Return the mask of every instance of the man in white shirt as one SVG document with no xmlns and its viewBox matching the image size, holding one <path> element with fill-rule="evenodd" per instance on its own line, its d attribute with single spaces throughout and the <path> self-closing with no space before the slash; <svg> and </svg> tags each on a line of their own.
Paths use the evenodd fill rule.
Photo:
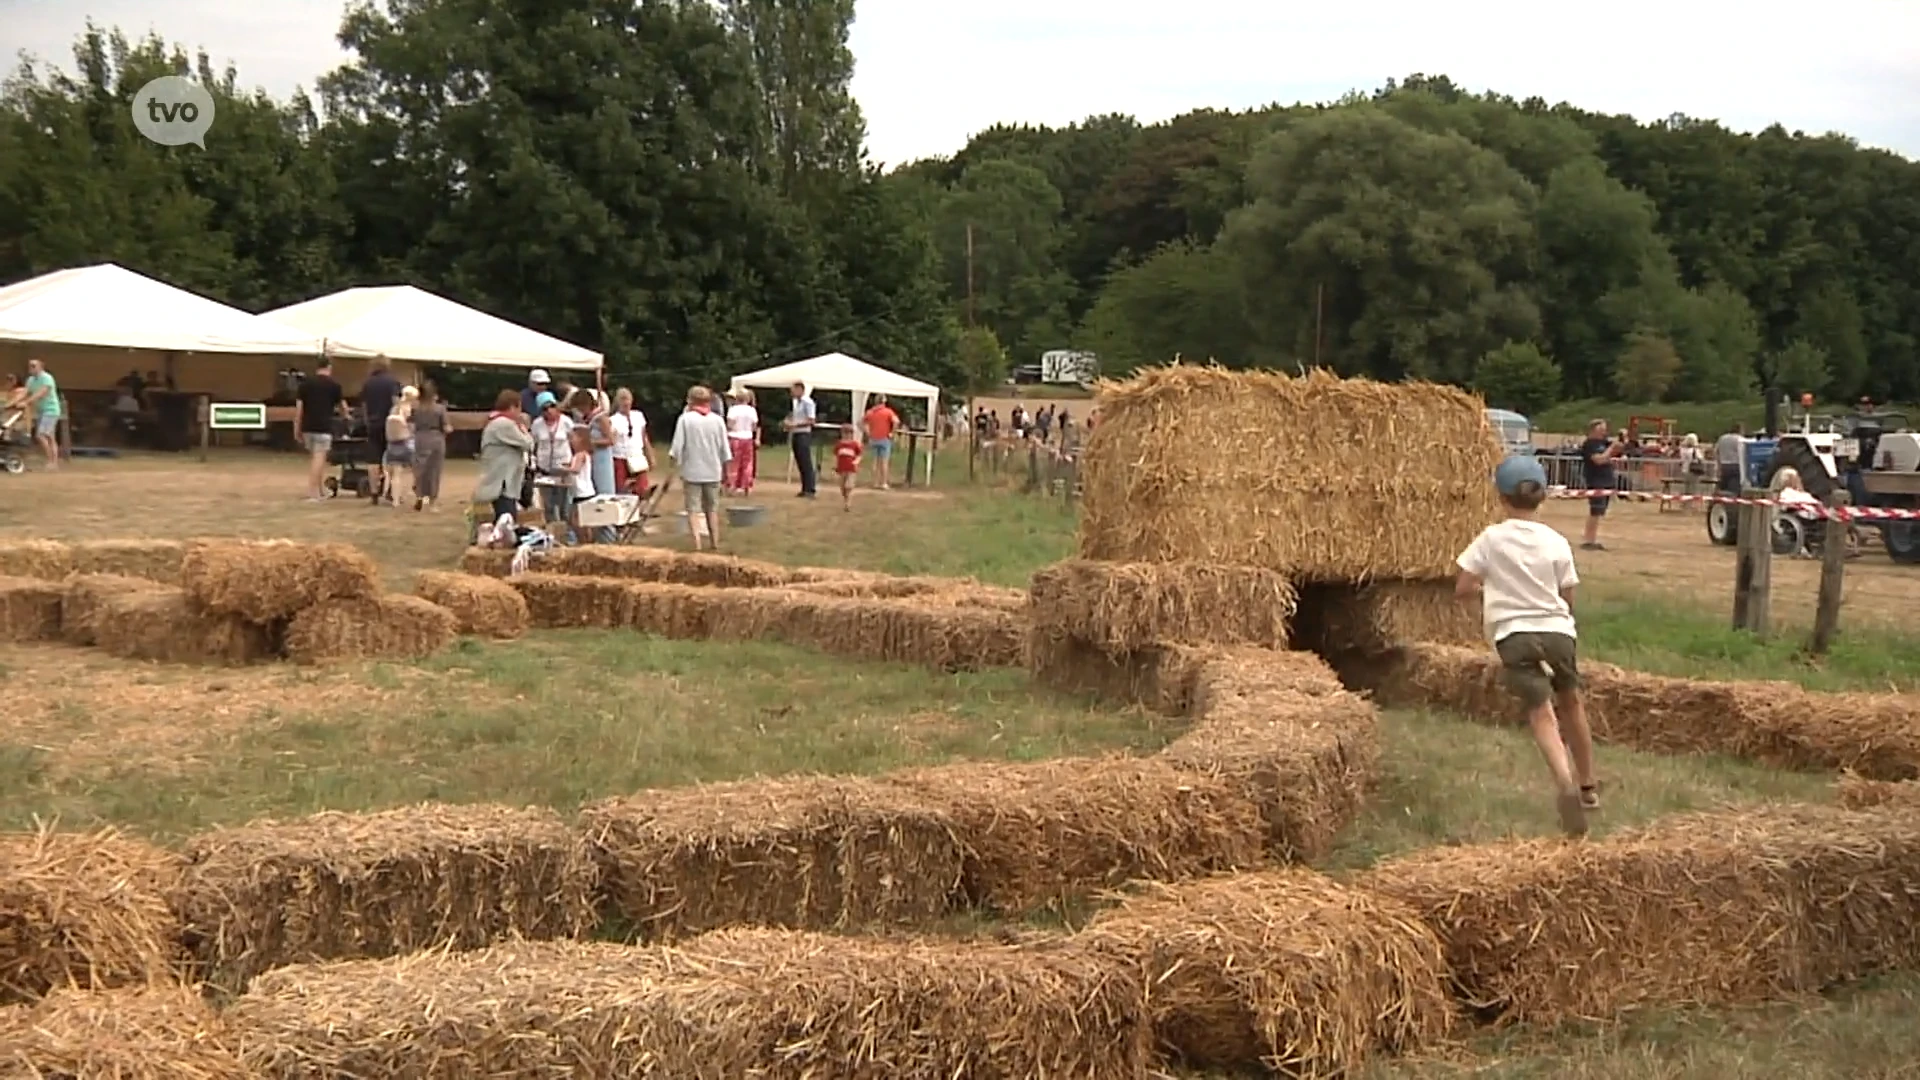
<svg viewBox="0 0 1920 1080">
<path fill-rule="evenodd" d="M 792 405 L 788 418 L 783 423 L 783 428 L 789 433 L 792 453 L 801 478 L 800 498 L 815 498 L 817 493 L 817 478 L 812 449 L 812 437 L 817 418 L 817 409 L 804 384 L 795 382 L 791 387 Z"/>
<path fill-rule="evenodd" d="M 1457 559 L 1456 595 L 1465 601 L 1480 597 L 1486 631 L 1502 663 L 1505 683 L 1526 709 L 1527 722 L 1558 787 L 1558 807 L 1564 831 L 1576 836 L 1586 833 L 1586 813 L 1600 807 L 1593 774 L 1592 741 L 1581 696 L 1577 657 L 1577 633 L 1571 601 L 1579 580 L 1570 544 L 1558 531 L 1536 518 L 1547 491 L 1546 471 L 1533 456 L 1507 457 L 1496 469 L 1495 482 L 1508 519 L 1485 529 Z"/>
<path fill-rule="evenodd" d="M 731 455 L 725 420 L 712 412 L 712 394 L 705 386 L 696 386 L 688 393 L 686 410 L 678 418 L 669 453 L 677 464 L 688 517 L 689 533 L 696 551 L 700 548 L 700 535 L 695 526 L 695 517 L 703 514 L 712 551 L 719 549 L 719 491 Z"/>
<path fill-rule="evenodd" d="M 1745 440 L 1743 425 L 1736 425 L 1733 429 L 1719 438 L 1715 443 L 1714 454 L 1718 475 L 1718 490 L 1738 495 L 1744 486 L 1741 475 L 1741 450 Z"/>
</svg>

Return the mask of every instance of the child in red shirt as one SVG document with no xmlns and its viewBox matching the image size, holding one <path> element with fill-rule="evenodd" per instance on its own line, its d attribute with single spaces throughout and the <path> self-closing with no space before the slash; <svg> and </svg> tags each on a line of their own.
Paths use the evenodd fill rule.
<svg viewBox="0 0 1920 1080">
<path fill-rule="evenodd" d="M 851 495 L 855 477 L 860 467 L 863 447 L 854 426 L 850 424 L 842 427 L 839 440 L 835 446 L 835 467 L 839 478 L 844 510 L 851 512 Z"/>
</svg>

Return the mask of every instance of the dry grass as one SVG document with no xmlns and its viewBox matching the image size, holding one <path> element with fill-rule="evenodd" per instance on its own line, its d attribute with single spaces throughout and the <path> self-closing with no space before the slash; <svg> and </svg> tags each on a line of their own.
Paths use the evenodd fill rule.
<svg viewBox="0 0 1920 1080">
<path fill-rule="evenodd" d="M 450 610 L 415 596 L 388 594 L 371 597 L 327 600 L 298 612 L 288 625 L 285 638 L 285 655 L 297 662 L 313 664 L 362 659 L 416 660 L 435 654 L 450 645 L 457 635 L 458 620 Z"/>
<path fill-rule="evenodd" d="M 111 831 L 66 834 L 47 827 L 28 834 L 0 834 L 0 1003 L 34 999 L 62 986 L 106 988 L 174 981 L 178 969 L 180 924 L 168 901 L 180 873 L 179 857 Z"/>
<path fill-rule="evenodd" d="M 103 596 L 95 616 L 94 636 L 100 648 L 119 658 L 205 665 L 242 665 L 270 659 L 279 654 L 278 629 L 258 624 L 238 615 L 212 613 L 192 602 L 181 589 L 156 585 L 154 589 Z"/>
<path fill-rule="evenodd" d="M 1342 1077 L 1373 1057 L 1419 1051 L 1446 1038 L 1451 1021 L 1442 944 L 1406 905 L 1341 885 L 1313 871 L 1297 869 L 1246 874 L 1150 889 L 1101 915 L 1072 939 L 1075 947 L 1123 959 L 1142 971 L 1159 1044 L 1191 1066 L 1270 1070 L 1290 1077 Z"/>
<path fill-rule="evenodd" d="M 529 627 L 529 611 L 526 601 L 513 587 L 503 582 L 470 574 L 445 571 L 421 571 L 415 581 L 415 595 L 451 611 L 456 618 L 459 633 L 505 641 L 521 637 Z"/>
<path fill-rule="evenodd" d="M 0 641 L 26 643 L 55 640 L 61 635 L 61 605 L 65 588 L 58 582 L 22 577 L 0 577 Z"/>
<path fill-rule="evenodd" d="M 1659 753 L 1713 753 L 1734 756 L 1783 768 L 1829 771 L 1850 770 L 1870 779 L 1901 780 L 1920 778 L 1920 696 L 1905 694 L 1815 693 L 1785 682 L 1719 682 L 1643 674 L 1600 663 L 1582 663 L 1588 719 L 1596 738 Z M 1388 704 L 1429 707 L 1498 722 L 1514 722 L 1519 706 L 1502 684 L 1499 663 L 1489 650 L 1415 645 L 1387 657 L 1356 662 L 1346 673 Z"/>
<path fill-rule="evenodd" d="M 367 553 L 350 545 L 335 543 L 310 544 L 284 540 L 254 541 L 202 540 L 189 545 L 181 561 L 181 583 L 189 598 L 205 611 L 242 617 L 254 623 L 267 624 L 285 620 L 326 600 L 372 597 L 380 590 L 379 567 Z"/>
<path fill-rule="evenodd" d="M 552 810 L 480 805 L 427 805 L 361 815 L 329 812 L 284 822 L 267 821 L 205 833 L 188 841 L 188 869 L 178 897 L 190 946 L 210 977 L 231 987 L 275 966 L 329 959 L 380 956 L 439 947 L 476 948 L 512 935 L 536 938 L 577 936 L 593 928 L 597 874 L 583 837 Z"/>
<path fill-rule="evenodd" d="M 855 778 L 799 777 L 648 791 L 587 806 L 580 816 L 603 868 L 605 903 L 637 936 L 669 938 L 745 923 L 813 929 L 923 920 L 945 914 L 962 884 L 962 850 L 951 819 L 883 783 Z"/>
<path fill-rule="evenodd" d="M 1459 996 L 1469 1005 L 1506 1022 L 1552 1024 L 1581 1019 L 1612 1019 L 1639 1008 L 1759 1002 L 1818 991 L 1839 981 L 1920 964 L 1920 892 L 1912 888 L 1920 863 L 1920 818 L 1901 812 L 1860 812 L 1816 806 L 1777 806 L 1684 816 L 1598 842 L 1529 841 L 1427 851 L 1388 861 L 1357 879 L 1357 884 L 1411 904 L 1440 933 Z"/>
<path fill-rule="evenodd" d="M 1294 590 L 1283 575 L 1263 567 L 1187 562 L 1161 563 L 1109 563 L 1076 558 L 1037 571 L 1031 585 L 1031 615 L 1036 628 L 1054 635 L 1079 638 L 1115 656 L 1163 644 L 1247 644 L 1285 649 L 1289 639 L 1289 621 L 1295 610 Z"/>
<path fill-rule="evenodd" d="M 1502 456 L 1478 398 L 1454 388 L 1422 383 L 1383 384 L 1315 371 L 1300 379 L 1273 372 L 1176 365 L 1148 370 L 1099 389 L 1100 422 L 1083 447 L 1079 554 L 1089 559 L 1147 562 L 1189 560 L 1262 566 L 1308 581 L 1339 581 L 1446 576 L 1455 556 L 1497 515 L 1489 475 Z M 1408 448 L 1409 452 L 1381 454 L 1382 447 Z"/>
<path fill-rule="evenodd" d="M 965 895 L 971 904 L 996 912 L 1018 914 L 1041 908 L 1063 909 L 1071 902 L 1135 879 L 1174 880 L 1265 863 L 1264 828 L 1259 805 L 1240 788 L 1214 777 L 1187 773 L 1157 759 L 1110 757 L 1016 764 L 970 763 L 890 774 L 884 778 L 952 821 L 965 853 Z"/>
<path fill-rule="evenodd" d="M 252 1080 L 255 1074 L 243 1067 L 222 1021 L 196 990 L 183 987 L 157 987 L 99 992 L 60 990 L 30 1008 L 0 1009 L 0 1075 L 13 1080 Z"/>
<path fill-rule="evenodd" d="M 861 939 L 763 930 L 714 934 L 676 948 L 641 949 L 568 943 L 514 944 L 466 955 L 432 955 L 274 972 L 229 1010 L 250 1065 L 275 1077 L 386 1076 L 449 1080 L 457 1077 L 554 1075 L 873 1080 L 1032 1080 L 1144 1080 L 1148 1063 L 1147 1025 L 1140 984 L 1123 966 L 1055 949 Z"/>
</svg>

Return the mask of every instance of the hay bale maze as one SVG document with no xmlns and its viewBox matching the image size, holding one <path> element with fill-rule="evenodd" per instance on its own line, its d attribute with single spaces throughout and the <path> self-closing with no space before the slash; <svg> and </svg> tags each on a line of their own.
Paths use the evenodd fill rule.
<svg viewBox="0 0 1920 1080">
<path fill-rule="evenodd" d="M 308 961 L 384 956 L 430 948 L 474 948 L 511 935 L 531 939 L 579 936 L 594 927 L 597 870 L 584 836 L 552 810 L 479 805 L 430 805 L 373 813 L 323 813 L 301 819 L 218 829 L 190 840 L 177 899 L 188 943 L 206 978 L 233 987 L 269 968 Z"/>
<path fill-rule="evenodd" d="M 105 988 L 175 982 L 183 957 L 179 947 L 180 925 L 170 901 L 182 870 L 179 856 L 108 831 L 90 833 L 60 832 L 45 828 L 30 833 L 0 834 L 0 1004 L 34 1000 L 61 986 Z"/>
</svg>

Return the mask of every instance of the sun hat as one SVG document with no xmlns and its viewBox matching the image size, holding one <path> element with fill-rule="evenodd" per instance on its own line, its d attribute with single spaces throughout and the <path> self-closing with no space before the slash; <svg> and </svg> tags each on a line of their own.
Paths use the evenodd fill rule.
<svg viewBox="0 0 1920 1080">
<path fill-rule="evenodd" d="M 1522 485 L 1531 482 L 1544 489 L 1547 485 L 1547 474 L 1535 456 L 1516 455 L 1505 458 L 1496 469 L 1494 476 L 1496 488 L 1501 495 L 1515 495 Z"/>
<path fill-rule="evenodd" d="M 557 406 L 558 402 L 556 397 L 552 392 L 546 391 L 542 391 L 537 396 L 535 400 L 536 408 L 543 409 L 552 406 Z"/>
<path fill-rule="evenodd" d="M 529 385 L 550 385 L 552 380 L 548 372 L 544 369 L 533 369 L 529 376 Z"/>
</svg>

